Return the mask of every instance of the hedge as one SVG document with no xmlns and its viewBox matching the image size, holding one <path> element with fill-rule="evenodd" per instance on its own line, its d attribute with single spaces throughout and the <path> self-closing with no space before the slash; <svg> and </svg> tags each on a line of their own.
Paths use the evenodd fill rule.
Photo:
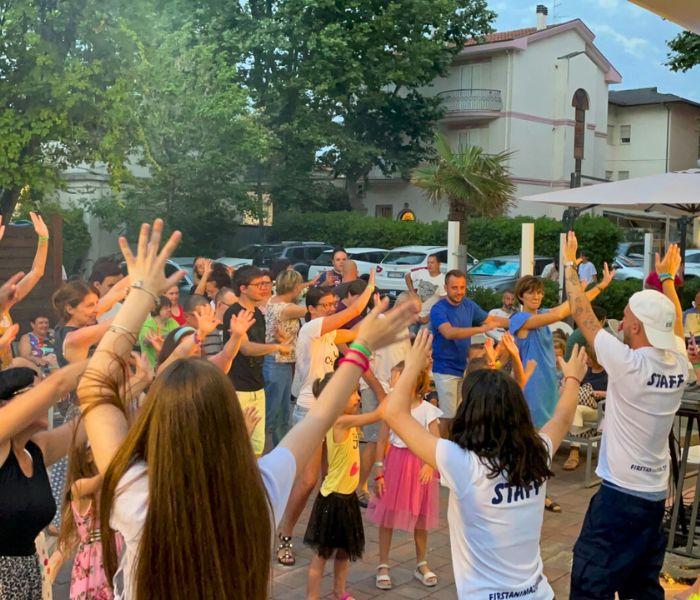
<svg viewBox="0 0 700 600">
<path fill-rule="evenodd" d="M 447 226 L 445 222 L 401 222 L 390 219 L 366 216 L 355 212 L 305 213 L 287 212 L 276 216 L 271 233 L 271 241 L 294 240 L 323 241 L 334 245 L 379 247 L 388 249 L 408 245 L 446 245 Z M 539 255 L 557 257 L 559 250 L 559 235 L 563 230 L 562 223 L 551 218 L 543 217 L 535 219 L 527 217 L 500 217 L 496 218 L 472 218 L 467 222 L 468 252 L 478 258 L 502 255 L 519 254 L 521 242 L 521 223 L 535 222 L 535 252 Z M 586 216 L 576 220 L 575 228 L 580 247 L 586 249 L 593 263 L 601 270 L 603 261 L 612 261 L 621 235 L 619 228 L 606 218 Z"/>
</svg>

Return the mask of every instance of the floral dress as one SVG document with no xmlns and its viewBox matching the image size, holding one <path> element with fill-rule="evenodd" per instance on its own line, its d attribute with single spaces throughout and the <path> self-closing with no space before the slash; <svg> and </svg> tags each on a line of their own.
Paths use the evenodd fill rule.
<svg viewBox="0 0 700 600">
<path fill-rule="evenodd" d="M 71 574 L 70 600 L 113 600 L 113 592 L 107 581 L 102 559 L 102 547 L 100 539 L 99 517 L 96 513 L 95 502 L 91 503 L 89 508 L 84 515 L 81 515 L 75 502 L 71 502 L 71 506 L 79 539 L 79 543 Z"/>
</svg>

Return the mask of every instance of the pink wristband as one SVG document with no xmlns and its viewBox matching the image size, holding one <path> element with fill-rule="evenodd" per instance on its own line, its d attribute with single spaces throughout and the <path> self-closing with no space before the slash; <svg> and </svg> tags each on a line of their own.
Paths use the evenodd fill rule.
<svg viewBox="0 0 700 600">
<path fill-rule="evenodd" d="M 367 365 L 367 368 L 369 368 L 369 359 L 361 352 L 357 350 L 351 348 L 343 355 L 347 357 L 352 354 L 358 357 L 358 358 L 362 363 Z"/>
<path fill-rule="evenodd" d="M 344 357 L 339 361 L 339 365 L 341 365 L 346 362 L 349 363 L 353 364 L 361 369 L 363 372 L 367 370 L 368 366 L 366 366 L 358 361 L 350 357 Z"/>
</svg>

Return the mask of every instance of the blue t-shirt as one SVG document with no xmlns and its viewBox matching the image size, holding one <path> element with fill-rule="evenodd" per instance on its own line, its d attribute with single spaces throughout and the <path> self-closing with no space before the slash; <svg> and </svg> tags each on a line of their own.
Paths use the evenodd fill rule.
<svg viewBox="0 0 700 600">
<path fill-rule="evenodd" d="M 475 327 L 482 324 L 489 314 L 472 301 L 465 298 L 456 306 L 450 303 L 447 298 L 443 298 L 434 305 L 430 312 L 430 321 L 433 331 L 433 373 L 463 376 L 466 367 L 468 354 L 471 343 L 471 338 L 449 340 L 440 335 L 439 328 L 441 324 L 448 323 L 455 327 Z"/>
<path fill-rule="evenodd" d="M 536 360 L 537 366 L 524 390 L 524 396 L 530 410 L 533 422 L 536 428 L 541 428 L 552 416 L 558 401 L 558 382 L 552 332 L 547 325 L 528 331 L 528 336 L 522 339 L 516 335 L 524 324 L 532 315 L 526 312 L 518 312 L 510 317 L 510 331 L 514 338 L 519 349 L 521 360 L 524 366 L 532 359 Z M 537 314 L 546 313 L 549 309 L 541 309 Z"/>
</svg>

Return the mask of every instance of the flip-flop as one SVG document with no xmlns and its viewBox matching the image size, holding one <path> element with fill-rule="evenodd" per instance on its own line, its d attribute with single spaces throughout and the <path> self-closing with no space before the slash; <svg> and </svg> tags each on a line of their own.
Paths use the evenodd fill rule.
<svg viewBox="0 0 700 600">
<path fill-rule="evenodd" d="M 550 498 L 546 498 L 545 501 L 545 510 L 546 510 L 553 513 L 561 513 L 562 511 L 561 507 L 557 502 Z M 551 501 L 549 502 L 551 503 L 547 504 L 547 500 Z"/>
<path fill-rule="evenodd" d="M 568 471 L 572 471 L 576 469 L 579 465 L 580 463 L 580 459 L 576 458 L 568 457 L 563 466 L 563 470 Z"/>
</svg>

